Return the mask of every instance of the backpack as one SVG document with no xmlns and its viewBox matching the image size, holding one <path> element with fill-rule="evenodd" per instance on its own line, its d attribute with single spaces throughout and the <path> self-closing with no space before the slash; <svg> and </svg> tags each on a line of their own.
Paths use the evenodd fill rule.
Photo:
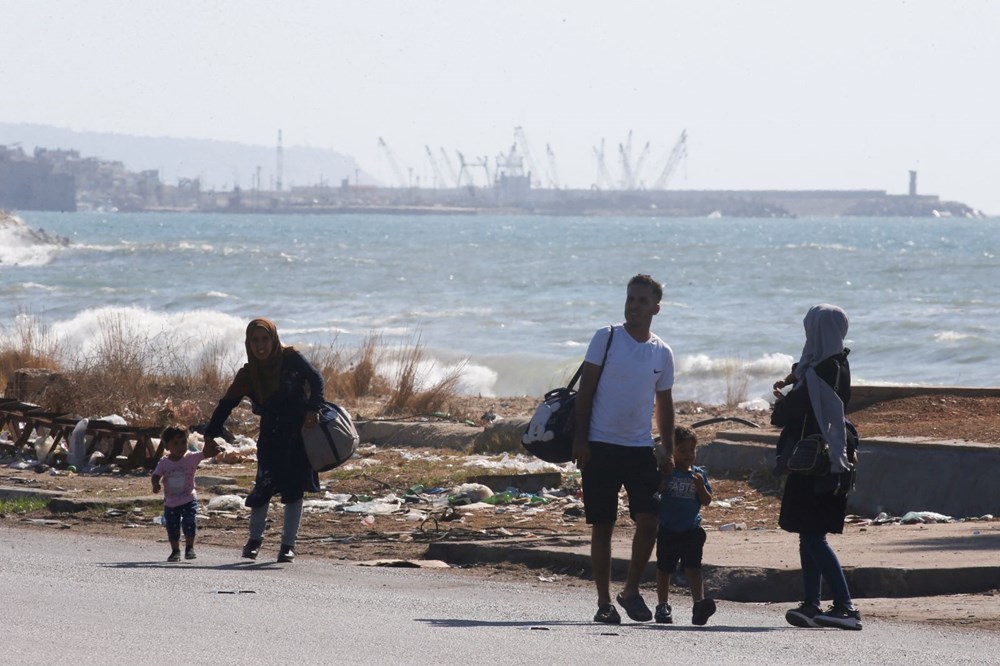
<svg viewBox="0 0 1000 666">
<path fill-rule="evenodd" d="M 337 467 L 347 460 L 355 453 L 360 439 L 349 413 L 338 405 L 325 401 L 318 411 L 319 415 L 318 424 L 310 429 L 303 428 L 302 435 L 306 453 L 313 470 L 317 472 L 327 471 Z"/>
</svg>

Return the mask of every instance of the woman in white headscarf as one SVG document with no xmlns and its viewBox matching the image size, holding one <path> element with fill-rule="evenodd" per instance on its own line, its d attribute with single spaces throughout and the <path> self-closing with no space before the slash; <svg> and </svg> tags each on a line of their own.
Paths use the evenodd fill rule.
<svg viewBox="0 0 1000 666">
<path fill-rule="evenodd" d="M 862 628 L 860 615 L 854 606 L 840 562 L 825 537 L 829 533 L 842 533 L 846 511 L 846 502 L 856 455 L 854 438 L 848 434 L 844 412 L 850 397 L 851 378 L 847 357 L 850 350 L 843 345 L 849 326 L 845 311 L 835 305 L 822 304 L 811 307 L 804 319 L 806 341 L 800 358 L 788 376 L 774 384 L 775 394 L 780 396 L 780 389 L 791 384 L 792 390 L 781 399 L 783 419 L 777 454 L 777 472 L 787 473 L 785 463 L 795 443 L 809 435 L 821 434 L 830 448 L 830 474 L 818 477 L 788 473 L 783 494 L 779 522 L 781 529 L 799 534 L 799 546 L 804 592 L 803 603 L 786 613 L 786 621 L 797 627 L 832 627 L 857 630 Z M 833 598 L 833 604 L 826 612 L 820 609 L 822 585 L 825 579 Z"/>
</svg>

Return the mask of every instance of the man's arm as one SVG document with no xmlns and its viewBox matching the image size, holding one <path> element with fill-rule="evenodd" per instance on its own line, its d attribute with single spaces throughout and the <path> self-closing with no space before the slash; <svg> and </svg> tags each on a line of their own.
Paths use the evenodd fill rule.
<svg viewBox="0 0 1000 666">
<path fill-rule="evenodd" d="M 220 453 L 220 449 L 214 437 L 205 437 L 204 439 L 203 454 L 205 458 L 212 458 L 216 456 Z"/>
<path fill-rule="evenodd" d="M 655 418 L 660 438 L 661 453 L 665 462 L 661 467 L 661 471 L 669 475 L 673 470 L 673 458 L 675 415 L 671 389 L 656 392 L 655 409 Z"/>
<path fill-rule="evenodd" d="M 581 375 L 580 384 L 575 400 L 574 413 L 574 439 L 572 457 L 578 468 L 582 470 L 586 465 L 590 458 L 589 437 L 589 430 L 594 396 L 602 368 L 589 362 L 584 362 Z"/>
</svg>

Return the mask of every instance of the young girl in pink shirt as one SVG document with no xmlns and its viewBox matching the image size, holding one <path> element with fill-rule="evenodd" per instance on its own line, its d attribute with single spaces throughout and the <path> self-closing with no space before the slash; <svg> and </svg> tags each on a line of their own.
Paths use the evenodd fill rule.
<svg viewBox="0 0 1000 666">
<path fill-rule="evenodd" d="M 168 426 L 160 436 L 166 453 L 159 461 L 152 475 L 152 489 L 155 494 L 161 491 L 161 479 L 164 496 L 164 518 L 169 541 L 172 549 L 167 561 L 176 562 L 180 560 L 179 540 L 182 528 L 186 539 L 185 559 L 196 559 L 194 548 L 196 528 L 197 503 L 194 478 L 199 464 L 204 458 L 216 456 L 219 447 L 212 440 L 206 439 L 203 452 L 187 452 L 188 430 L 182 426 Z"/>
</svg>

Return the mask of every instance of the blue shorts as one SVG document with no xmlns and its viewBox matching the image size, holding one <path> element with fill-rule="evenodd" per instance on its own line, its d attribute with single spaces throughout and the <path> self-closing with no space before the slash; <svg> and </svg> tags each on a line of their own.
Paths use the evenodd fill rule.
<svg viewBox="0 0 1000 666">
<path fill-rule="evenodd" d="M 628 496 L 629 514 L 634 519 L 637 514 L 657 514 L 659 510 L 657 494 L 661 479 L 652 447 L 631 447 L 598 442 L 589 442 L 591 458 L 582 471 L 582 486 L 586 520 L 588 524 L 614 524 L 617 520 L 619 491 L 624 487 Z"/>
</svg>

